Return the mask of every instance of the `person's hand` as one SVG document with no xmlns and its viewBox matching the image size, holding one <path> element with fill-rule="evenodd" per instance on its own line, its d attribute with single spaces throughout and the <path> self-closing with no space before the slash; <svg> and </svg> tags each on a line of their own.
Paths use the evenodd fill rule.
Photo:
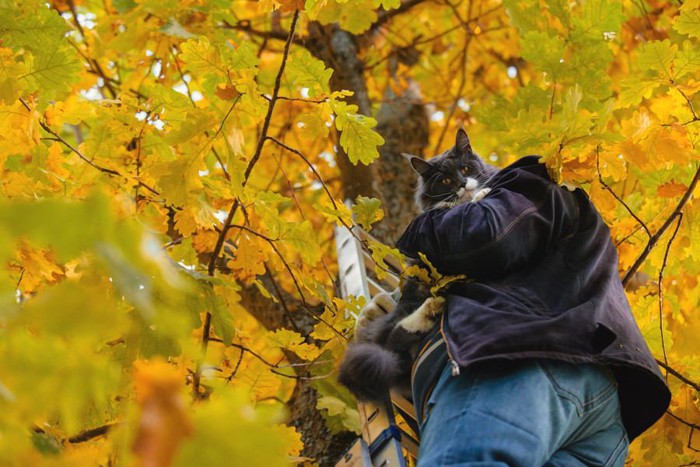
<svg viewBox="0 0 700 467">
<path fill-rule="evenodd" d="M 390 293 L 383 292 L 374 296 L 370 302 L 362 309 L 357 319 L 355 327 L 355 338 L 359 341 L 368 340 L 363 338 L 364 335 L 369 333 L 371 323 L 381 318 L 394 311 L 398 303 L 394 299 Z"/>
</svg>

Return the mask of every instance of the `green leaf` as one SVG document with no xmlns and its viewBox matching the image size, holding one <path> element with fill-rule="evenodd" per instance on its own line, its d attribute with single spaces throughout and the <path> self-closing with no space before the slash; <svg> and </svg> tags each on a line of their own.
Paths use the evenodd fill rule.
<svg viewBox="0 0 700 467">
<path fill-rule="evenodd" d="M 531 63 L 541 70 L 550 73 L 555 80 L 558 76 L 563 68 L 565 49 L 564 43 L 559 37 L 553 36 L 543 31 L 529 31 L 524 36 L 521 42 L 522 51 L 522 55 L 525 60 Z"/>
<path fill-rule="evenodd" d="M 331 102 L 331 106 L 336 115 L 335 124 L 337 129 L 341 131 L 340 144 L 346 152 L 351 163 L 356 164 L 360 162 L 367 165 L 380 156 L 376 146 L 384 144 L 384 140 L 379 134 L 372 130 L 377 124 L 375 119 L 357 113 L 358 107 L 355 105 L 350 105 L 344 102 L 333 99 Z"/>
<path fill-rule="evenodd" d="M 700 50 L 690 41 L 683 41 L 682 48 L 678 53 L 676 59 L 674 60 L 673 67 L 675 75 L 675 80 L 679 80 L 687 75 L 693 75 L 700 71 Z"/>
<path fill-rule="evenodd" d="M 29 71 L 26 63 L 16 60 L 15 56 L 10 49 L 4 48 L 0 48 L 0 100 L 9 105 L 13 104 L 21 96 L 25 87 L 23 82 L 18 81 L 17 77 L 27 75 Z"/>
<path fill-rule="evenodd" d="M 345 204 L 337 202 L 335 209 L 330 202 L 324 200 L 314 205 L 315 209 L 326 218 L 334 222 L 339 226 L 350 225 L 352 222 L 352 212 Z"/>
<path fill-rule="evenodd" d="M 618 97 L 617 104 L 618 108 L 625 108 L 638 105 L 642 100 L 650 98 L 653 94 L 655 89 L 663 84 L 657 79 L 641 79 L 637 76 L 623 80 L 620 84 L 622 89 Z"/>
<path fill-rule="evenodd" d="M 680 10 L 680 14 L 676 19 L 672 27 L 681 34 L 685 34 L 692 38 L 700 38 L 700 0 L 688 0 L 682 3 Z"/>
<path fill-rule="evenodd" d="M 100 196 L 93 195 L 80 203 L 57 200 L 29 201 L 15 201 L 10 204 L 0 203 L 0 225 L 7 231 L 15 236 L 24 236 L 34 242 L 51 247 L 60 261 L 71 259 L 87 249 L 93 247 L 99 241 L 104 239 L 113 227 L 113 222 L 107 208 L 106 200 Z M 65 221 L 70 218 L 70 222 Z"/>
<path fill-rule="evenodd" d="M 560 21 L 565 28 L 570 29 L 572 20 L 571 15 L 572 14 L 569 0 L 551 0 L 547 2 L 547 7 L 550 13 Z"/>
<path fill-rule="evenodd" d="M 668 39 L 661 41 L 651 41 L 644 44 L 640 47 L 638 62 L 638 67 L 642 70 L 651 70 L 656 71 L 659 76 L 668 80 L 672 79 L 671 67 L 676 56 L 678 49 L 677 44 L 672 44 Z"/>
<path fill-rule="evenodd" d="M 544 29 L 544 20 L 539 3 L 528 0 L 504 0 L 504 6 L 513 26 L 517 27 L 523 34 L 529 31 L 536 30 L 540 30 Z"/>
<path fill-rule="evenodd" d="M 160 163 L 152 169 L 152 174 L 158 178 L 158 185 L 161 189 L 161 193 L 171 205 L 179 207 L 184 206 L 190 198 L 195 196 L 203 189 L 203 184 L 198 172 L 199 168 L 198 164 L 183 158 L 169 162 Z"/>
<path fill-rule="evenodd" d="M 583 4 L 583 13 L 580 22 L 576 22 L 582 32 L 590 36 L 602 39 L 606 33 L 619 33 L 621 25 L 625 18 L 622 10 L 622 6 L 619 1 L 609 0 L 586 0 Z"/>
<path fill-rule="evenodd" d="M 355 203 L 352 207 L 352 212 L 356 223 L 359 224 L 367 231 L 371 230 L 371 225 L 384 217 L 384 213 L 381 207 L 381 202 L 379 199 L 366 197 L 362 196 L 358 196 L 355 201 Z"/>
<path fill-rule="evenodd" d="M 23 60 L 27 68 L 26 73 L 16 76 L 16 79 L 27 83 L 27 91 L 40 93 L 44 105 L 48 105 L 49 101 L 62 98 L 78 80 L 83 67 L 76 52 L 66 41 L 64 36 L 68 28 L 65 20 L 54 11 L 28 2 L 17 7 L 0 6 L 0 33 L 3 37 L 3 44 L 11 46 L 15 51 L 24 50 Z"/>
<path fill-rule="evenodd" d="M 372 3 L 376 0 L 321 0 L 317 1 L 311 0 L 307 0 L 306 6 L 311 18 L 315 17 L 322 24 L 331 24 L 337 22 L 342 29 L 354 34 L 360 34 L 368 30 L 377 19 L 376 7 Z"/>
<path fill-rule="evenodd" d="M 36 449 L 36 450 L 45 455 L 56 455 L 62 452 L 63 448 L 61 441 L 49 433 L 32 431 L 31 436 L 32 443 Z"/>
<path fill-rule="evenodd" d="M 329 80 L 333 72 L 330 68 L 327 69 L 322 61 L 314 57 L 305 49 L 300 49 L 293 53 L 288 62 L 286 70 L 288 74 L 288 79 L 294 86 L 299 88 L 304 87 L 309 89 L 309 97 L 315 97 L 322 95 L 327 95 L 330 93 Z"/>
<path fill-rule="evenodd" d="M 347 403 L 336 397 L 327 395 L 319 397 L 317 401 L 316 408 L 327 412 L 326 416 L 332 420 L 336 417 L 340 423 L 340 427 L 333 424 L 329 427 L 335 432 L 339 432 L 343 429 L 351 431 L 355 433 L 361 433 L 359 414 L 356 408 L 347 404 Z"/>
<path fill-rule="evenodd" d="M 251 467 L 284 467 L 289 465 L 287 453 L 294 440 L 286 433 L 278 429 L 275 424 L 284 422 L 283 408 L 277 404 L 262 404 L 255 406 L 250 403 L 248 394 L 240 390 L 218 391 L 207 404 L 197 405 L 194 418 L 195 426 L 194 435 L 186 440 L 178 451 L 174 465 L 188 467 L 194 465 L 212 466 L 221 465 L 243 465 Z"/>
<path fill-rule="evenodd" d="M 199 74 L 210 75 L 216 75 L 223 82 L 227 76 L 228 70 L 218 49 L 210 43 L 208 38 L 204 36 L 196 39 L 191 39 L 181 44 L 180 47 L 181 52 L 179 58 L 187 65 L 187 69 Z"/>
<path fill-rule="evenodd" d="M 345 3 L 341 4 L 341 11 L 339 21 L 340 26 L 345 30 L 353 34 L 361 34 L 369 29 L 377 19 L 376 9 L 372 6 L 373 0 L 352 0 Z"/>
<path fill-rule="evenodd" d="M 312 266 L 318 263 L 322 257 L 322 253 L 317 240 L 317 236 L 312 224 L 308 221 L 304 221 L 300 223 L 288 223 L 284 226 L 284 230 L 279 237 L 294 251 L 299 254 L 303 262 L 307 265 Z"/>
<path fill-rule="evenodd" d="M 62 42 L 63 37 L 69 28 L 65 20 L 59 16 L 58 12 L 48 8 L 48 5 L 33 1 L 25 2 L 3 2 L 0 6 L 0 33 L 3 37 L 3 45 L 15 48 L 28 48 L 35 51 L 54 47 L 54 42 Z"/>
<path fill-rule="evenodd" d="M 260 60 L 257 55 L 257 51 L 256 46 L 251 42 L 245 41 L 238 44 L 238 45 L 235 49 L 227 48 L 222 52 L 225 59 L 230 68 L 234 70 L 240 70 L 256 68 L 258 65 Z"/>
<path fill-rule="evenodd" d="M 223 342 L 227 345 L 233 340 L 235 330 L 233 317 L 226 305 L 224 298 L 214 293 L 214 290 L 208 285 L 203 285 L 207 306 L 207 311 L 212 315 L 212 326 L 216 335 L 222 338 Z"/>
</svg>

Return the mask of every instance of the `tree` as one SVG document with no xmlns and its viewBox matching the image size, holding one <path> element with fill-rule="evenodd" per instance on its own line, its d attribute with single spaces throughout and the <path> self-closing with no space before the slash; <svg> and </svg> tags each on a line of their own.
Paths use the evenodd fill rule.
<svg viewBox="0 0 700 467">
<path fill-rule="evenodd" d="M 2 170 L 0 209 L 1 310 L 0 319 L 0 460 L 12 464 L 211 464 L 280 465 L 314 459 L 322 465 L 333 464 L 358 431 L 354 400 L 334 381 L 333 372 L 363 301 L 339 299 L 332 229 L 362 225 L 379 239 L 364 244 L 380 262 L 412 216 L 412 177 L 399 153 L 435 154 L 450 145 L 458 125 L 467 125 L 474 147 L 490 161 L 504 166 L 526 153 L 538 153 L 557 182 L 584 188 L 609 224 L 620 255 L 620 272 L 637 319 L 674 392 L 670 412 L 631 448 L 630 460 L 639 465 L 688 465 L 696 461 L 700 364 L 698 358 L 700 243 L 697 185 L 699 177 L 700 2 L 513 0 L 265 0 L 258 3 L 214 0 L 56 0 L 52 2 L 0 0 L 0 166 Z"/>
</svg>

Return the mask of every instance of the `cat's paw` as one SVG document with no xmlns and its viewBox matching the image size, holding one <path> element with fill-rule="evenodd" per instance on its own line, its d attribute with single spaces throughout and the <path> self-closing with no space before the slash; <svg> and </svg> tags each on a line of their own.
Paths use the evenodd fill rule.
<svg viewBox="0 0 700 467">
<path fill-rule="evenodd" d="M 446 302 L 444 297 L 439 296 L 437 297 L 433 297 L 426 299 L 421 308 L 422 313 L 427 317 L 434 318 L 438 316 L 444 312 Z"/>
<path fill-rule="evenodd" d="M 476 202 L 479 201 L 485 197 L 492 190 L 489 188 L 483 188 L 477 192 L 473 195 L 472 202 Z"/>
<path fill-rule="evenodd" d="M 355 325 L 356 330 L 366 326 L 371 322 L 376 320 L 389 313 L 393 312 L 397 305 L 396 301 L 392 297 L 389 293 L 382 292 L 382 293 L 375 295 L 369 303 L 363 308 L 358 316 L 356 326 Z"/>
<path fill-rule="evenodd" d="M 430 331 L 435 324 L 435 318 L 445 311 L 445 299 L 442 297 L 432 297 L 425 300 L 422 305 L 411 314 L 399 322 L 398 325 L 408 332 L 413 333 L 422 333 Z"/>
</svg>

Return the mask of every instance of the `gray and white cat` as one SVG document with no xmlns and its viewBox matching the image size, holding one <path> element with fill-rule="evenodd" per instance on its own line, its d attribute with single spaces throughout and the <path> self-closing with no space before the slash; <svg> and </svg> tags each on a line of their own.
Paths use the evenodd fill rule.
<svg viewBox="0 0 700 467">
<path fill-rule="evenodd" d="M 431 297 L 429 286 L 413 278 L 408 278 L 402 287 L 400 299 L 393 313 L 394 300 L 386 294 L 379 294 L 363 310 L 359 318 L 354 339 L 349 345 L 339 369 L 339 382 L 345 386 L 361 401 L 382 401 L 389 393 L 390 388 L 410 396 L 410 374 L 412 364 L 418 350 L 417 346 L 423 338 L 434 326 L 444 307 L 444 297 Z M 498 169 L 486 163 L 473 151 L 467 133 L 461 129 L 457 133 L 455 146 L 429 161 L 416 156 L 404 154 L 419 177 L 416 192 L 416 203 L 423 212 L 433 209 L 449 208 L 464 202 L 477 202 L 491 191 L 486 185 Z"/>
</svg>

